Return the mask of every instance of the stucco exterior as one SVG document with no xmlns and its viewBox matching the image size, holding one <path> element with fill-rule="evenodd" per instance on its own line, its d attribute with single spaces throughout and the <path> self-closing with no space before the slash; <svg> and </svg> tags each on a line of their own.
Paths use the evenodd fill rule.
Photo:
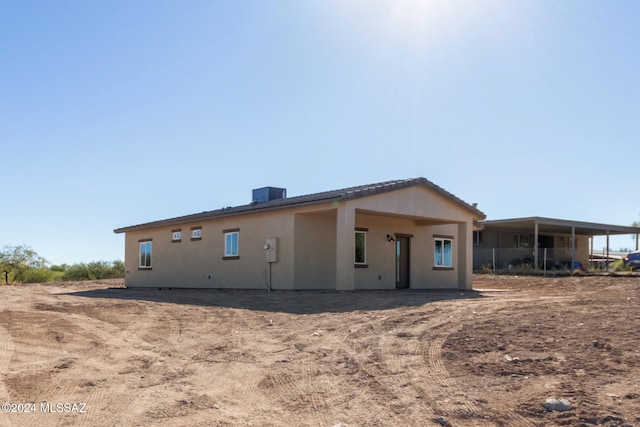
<svg viewBox="0 0 640 427">
<path fill-rule="evenodd" d="M 328 290 L 395 289 L 397 284 L 396 236 L 408 238 L 408 262 L 409 287 L 413 289 L 470 289 L 472 274 L 472 232 L 476 221 L 485 217 L 475 207 L 466 204 L 423 179 L 416 179 L 382 187 L 361 187 L 368 191 L 335 197 L 311 197 L 274 202 L 274 209 L 248 208 L 234 214 L 220 212 L 210 215 L 191 216 L 124 228 L 115 231 L 125 233 L 125 286 L 140 287 L 266 289 L 269 282 L 273 290 Z M 452 266 L 442 267 L 434 266 L 434 238 L 451 241 Z M 224 257 L 224 234 L 228 230 L 238 231 L 238 257 Z M 366 263 L 354 263 L 355 230 L 366 234 Z M 140 267 L 140 242 L 150 242 L 152 247 L 151 266 Z M 277 238 L 277 262 L 267 263 L 264 246 L 268 238 Z M 200 238 L 192 241 L 191 232 L 193 227 L 200 228 Z M 180 229 L 181 241 L 172 241 L 173 232 Z"/>
</svg>

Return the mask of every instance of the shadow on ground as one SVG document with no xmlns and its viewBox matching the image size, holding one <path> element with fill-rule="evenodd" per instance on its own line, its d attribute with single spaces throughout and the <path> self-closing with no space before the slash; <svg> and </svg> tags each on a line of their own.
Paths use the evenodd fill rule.
<svg viewBox="0 0 640 427">
<path fill-rule="evenodd" d="M 211 306 L 299 314 L 309 314 L 329 312 L 344 312 L 391 309 L 401 307 L 419 306 L 438 301 L 482 298 L 481 293 L 470 290 L 397 290 L 342 292 L 286 291 L 267 292 L 260 290 L 224 290 L 202 289 L 120 289 L 109 288 L 103 289 L 71 292 L 62 294 L 90 298 L 141 301 L 201 306 Z"/>
</svg>

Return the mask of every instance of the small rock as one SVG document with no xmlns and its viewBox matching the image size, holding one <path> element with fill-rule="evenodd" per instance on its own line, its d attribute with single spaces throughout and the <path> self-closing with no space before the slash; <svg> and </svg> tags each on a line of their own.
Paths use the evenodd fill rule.
<svg viewBox="0 0 640 427">
<path fill-rule="evenodd" d="M 446 427 L 450 425 L 447 420 L 443 417 L 437 417 L 435 421 L 442 426 Z"/>
<path fill-rule="evenodd" d="M 314 336 L 318 336 L 322 335 L 318 332 L 315 332 L 310 335 Z"/>
<path fill-rule="evenodd" d="M 512 357 L 508 354 L 504 356 L 504 360 L 507 362 L 512 362 L 519 361 L 519 358 L 517 357 Z"/>
<path fill-rule="evenodd" d="M 608 342 L 603 343 L 597 340 L 593 340 L 593 342 L 592 342 L 594 347 L 600 349 L 604 349 L 610 351 L 612 348 L 611 344 Z"/>
<path fill-rule="evenodd" d="M 547 411 L 552 411 L 563 412 L 571 409 L 571 404 L 567 399 L 562 399 L 548 398 L 543 405 Z"/>
<path fill-rule="evenodd" d="M 291 362 L 291 359 L 285 358 L 283 359 L 276 360 L 276 362 L 281 363 L 287 363 Z"/>
</svg>

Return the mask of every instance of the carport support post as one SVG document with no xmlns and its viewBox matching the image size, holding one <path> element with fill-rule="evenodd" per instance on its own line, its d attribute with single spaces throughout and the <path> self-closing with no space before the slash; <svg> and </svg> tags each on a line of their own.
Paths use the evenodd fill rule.
<svg viewBox="0 0 640 427">
<path fill-rule="evenodd" d="M 472 290 L 472 274 L 473 270 L 472 266 L 473 262 L 473 228 L 471 222 L 458 223 L 458 237 L 459 241 L 458 246 L 458 285 L 459 289 Z"/>
<path fill-rule="evenodd" d="M 636 245 L 635 250 L 638 251 L 639 249 L 639 239 L 640 233 L 636 233 L 635 239 Z"/>
<path fill-rule="evenodd" d="M 607 230 L 606 241 L 606 265 L 607 271 L 608 273 L 609 263 L 609 230 Z"/>
<path fill-rule="evenodd" d="M 538 237 L 539 229 L 538 222 L 535 222 L 534 227 L 534 269 L 536 272 L 539 268 L 538 267 L 539 263 L 538 250 Z"/>
<path fill-rule="evenodd" d="M 575 267 L 575 226 L 572 226 L 571 231 L 571 252 L 572 256 L 571 267 L 572 272 Z"/>
<path fill-rule="evenodd" d="M 354 266 L 355 260 L 355 209 L 344 202 L 341 202 L 337 208 L 336 243 L 337 243 L 336 252 L 336 290 L 345 291 L 350 291 L 354 290 L 355 280 L 355 270 Z"/>
</svg>

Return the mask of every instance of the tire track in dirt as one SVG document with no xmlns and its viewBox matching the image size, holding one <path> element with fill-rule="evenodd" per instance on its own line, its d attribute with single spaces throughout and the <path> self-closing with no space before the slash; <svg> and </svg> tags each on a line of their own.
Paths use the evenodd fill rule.
<svg viewBox="0 0 640 427">
<path fill-rule="evenodd" d="M 346 422 L 343 409 L 346 404 L 351 401 L 352 391 L 350 387 L 340 382 L 333 381 L 336 367 L 336 358 L 340 354 L 344 355 L 345 361 L 343 367 L 348 363 L 349 357 L 353 356 L 353 352 L 348 343 L 350 331 L 346 328 L 342 329 L 336 328 L 330 316 L 322 316 L 318 318 L 318 323 L 306 329 L 303 337 L 312 339 L 311 343 L 305 348 L 309 358 L 313 357 L 313 360 L 304 363 L 304 375 L 309 383 L 313 384 L 315 411 L 320 412 L 325 412 L 320 419 L 322 423 L 316 425 L 339 425 Z M 313 365 L 317 368 L 317 372 L 312 372 Z M 327 419 L 330 415 L 333 419 Z"/>
<path fill-rule="evenodd" d="M 318 378 L 316 378 L 312 371 L 312 365 L 308 362 L 303 362 L 300 370 L 302 375 L 301 381 L 299 383 L 302 387 L 299 391 L 310 397 L 310 406 L 312 417 L 312 422 L 317 426 L 323 426 L 330 425 L 326 417 L 326 414 L 322 407 L 326 401 L 321 397 L 325 394 L 324 388 Z"/>
<path fill-rule="evenodd" d="M 10 379 L 13 388 L 24 391 L 21 397 L 6 400 L 16 402 L 17 398 L 21 403 L 31 402 L 35 404 L 35 413 L 27 414 L 13 414 L 14 424 L 26 427 L 46 425 L 51 421 L 49 417 L 67 418 L 72 419 L 77 416 L 84 418 L 85 414 L 65 414 L 52 415 L 43 410 L 42 404 L 85 402 L 85 394 L 78 394 L 78 379 L 66 370 L 75 368 L 77 359 L 72 355 L 79 350 L 65 347 L 64 342 L 57 340 L 51 343 L 47 358 L 37 363 L 30 363 L 18 366 L 20 367 Z M 73 325 L 65 319 L 66 315 L 60 313 L 40 312 L 37 317 L 39 323 L 35 324 L 39 328 L 43 325 L 55 325 L 54 328 L 59 328 L 61 324 Z M 34 317 L 33 312 L 25 311 L 12 311 L 13 321 L 17 323 L 18 330 L 27 330 L 34 329 Z M 2 367 L 2 372 L 6 372 L 6 367 Z M 22 347 L 21 352 L 29 351 Z M 0 343 L 0 351 L 4 352 Z M 44 331 L 51 332 L 52 328 Z M 2 386 L 6 388 L 4 382 Z M 74 333 L 78 332 L 77 328 Z"/>
<path fill-rule="evenodd" d="M 435 403 L 442 411 L 442 415 L 468 419 L 488 421 L 489 412 L 478 407 L 474 402 L 478 400 L 475 392 L 464 388 L 464 384 L 457 381 L 450 374 L 446 368 L 442 356 L 442 347 L 449 335 L 455 332 L 463 326 L 465 320 L 456 323 L 442 322 L 435 322 L 435 326 L 424 333 L 423 338 L 429 333 L 435 335 L 429 340 L 424 340 L 422 352 L 425 361 L 431 372 L 430 379 L 426 380 L 433 382 L 426 388 L 435 389 L 441 387 L 443 391 Z M 504 407 L 499 415 L 501 420 L 509 421 L 508 426 L 513 427 L 535 427 L 536 424 L 519 414 L 513 409 Z M 458 312 L 456 316 L 451 314 L 450 318 L 456 318 L 463 313 Z"/>
<path fill-rule="evenodd" d="M 111 425 L 115 424 L 126 425 L 132 423 L 138 416 L 140 390 L 126 389 L 117 394 L 112 391 L 106 396 L 103 387 L 97 386 L 84 395 L 89 409 L 82 421 L 88 425 Z M 74 313 L 65 316 L 72 318 L 72 322 L 98 340 L 100 345 L 109 345 L 107 356 L 121 354 L 132 354 L 138 359 L 146 363 L 156 360 L 157 354 L 152 351 L 153 346 L 140 337 L 109 323 L 84 315 Z M 159 365 L 145 373 L 146 384 L 154 385 L 167 371 L 166 366 Z M 107 368 L 91 366 L 89 357 L 84 363 L 99 371 L 99 376 L 108 378 L 119 365 L 107 364 Z M 131 368 L 131 360 L 121 361 L 125 366 L 125 370 L 118 373 L 122 375 L 130 374 L 126 368 Z M 100 403 L 105 401 L 109 402 L 107 406 Z M 99 357 L 105 357 L 102 353 Z M 136 372 L 134 368 L 131 373 Z"/>
<path fill-rule="evenodd" d="M 11 336 L 6 328 L 0 325 L 0 404 L 11 400 L 4 382 L 5 380 L 4 373 L 7 372 L 15 347 Z M 11 426 L 11 414 L 3 414 L 0 417 L 0 425 L 5 426 Z"/>
<path fill-rule="evenodd" d="M 0 398 L 3 399 L 8 398 L 7 392 L 4 383 L 4 373 L 7 372 L 15 347 L 11 336 L 6 328 L 0 325 L 0 375 L 2 375 L 0 378 Z"/>
<path fill-rule="evenodd" d="M 313 374 L 310 362 L 291 362 L 296 365 L 281 370 L 270 378 L 273 384 L 270 391 L 274 393 L 272 400 L 275 407 L 284 409 L 288 415 L 287 419 L 281 421 L 286 424 L 297 425 L 324 426 L 331 425 L 327 418 L 327 407 L 331 405 L 326 398 L 327 391 L 320 379 Z"/>
</svg>

